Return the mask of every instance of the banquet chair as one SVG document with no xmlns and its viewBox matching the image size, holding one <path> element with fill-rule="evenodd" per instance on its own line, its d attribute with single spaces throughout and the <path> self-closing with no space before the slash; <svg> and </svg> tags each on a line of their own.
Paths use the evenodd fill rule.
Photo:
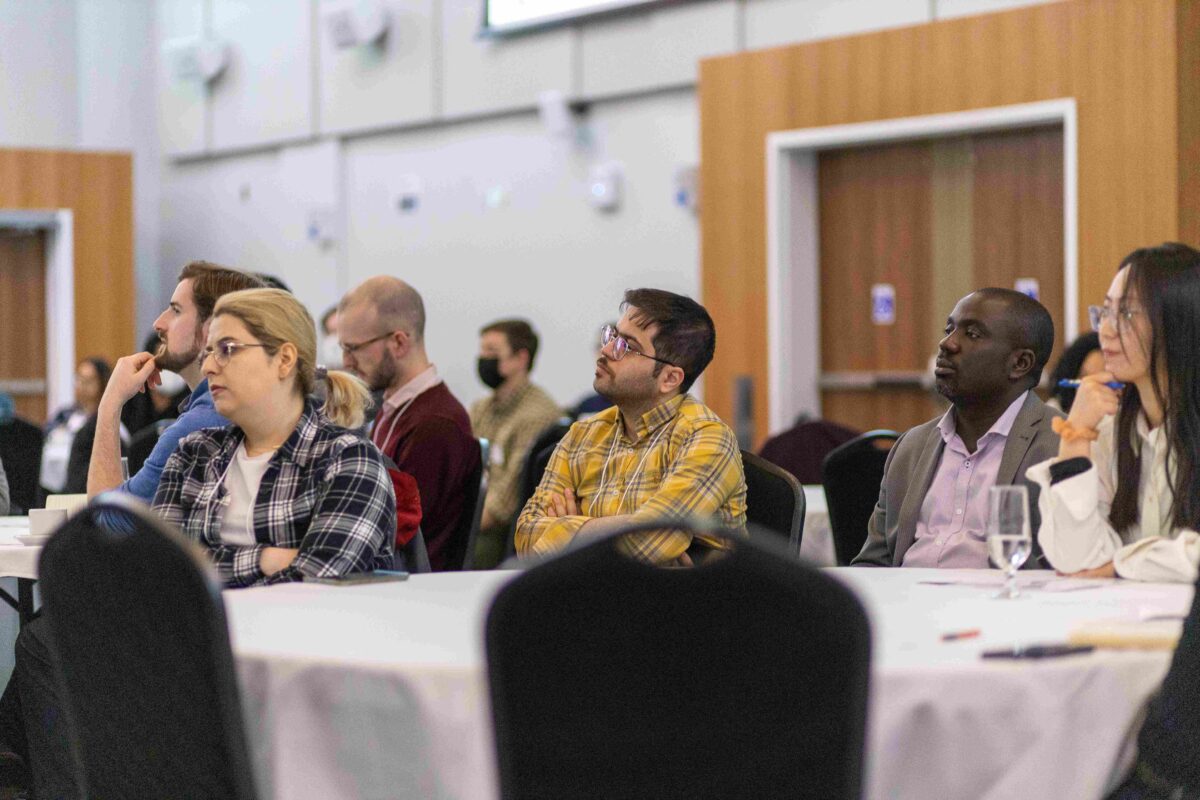
<svg viewBox="0 0 1200 800">
<path fill-rule="evenodd" d="M 0 460 L 3 464 L 9 486 L 11 509 L 9 513 L 16 515 L 27 513 L 29 509 L 40 506 L 41 501 L 38 481 L 43 445 L 43 434 L 39 427 L 16 416 L 0 424 Z"/>
<path fill-rule="evenodd" d="M 451 540 L 451 544 L 447 556 L 445 568 L 450 571 L 467 570 L 473 569 L 475 560 L 475 549 L 487 494 L 489 474 L 490 442 L 485 438 L 477 439 L 480 448 L 481 458 L 478 470 L 468 477 L 464 509 L 456 534 Z"/>
<path fill-rule="evenodd" d="M 127 495 L 108 492 L 66 522 L 44 547 L 39 563 L 43 608 L 58 665 L 69 737 L 82 771 L 83 797 L 175 797 L 250 800 L 255 795 L 220 587 L 206 560 L 191 543 Z M 130 532 L 118 534 L 97 524 L 97 513 L 126 517 Z"/>
<path fill-rule="evenodd" d="M 516 508 L 518 517 L 521 511 L 537 489 L 554 449 L 566 434 L 572 425 L 571 418 L 564 416 L 549 426 L 540 433 L 528 450 L 522 467 L 520 491 Z M 515 518 L 507 533 L 504 552 L 505 557 L 515 556 L 515 538 L 516 522 Z"/>
<path fill-rule="evenodd" d="M 402 546 L 397 548 L 396 568 L 414 574 L 431 572 L 431 567 L 423 534 L 419 526 L 414 535 Z"/>
<path fill-rule="evenodd" d="M 767 460 L 745 450 L 741 453 L 747 491 L 746 498 L 746 521 L 756 526 L 754 530 L 767 531 L 779 537 L 794 557 L 799 558 L 806 508 L 806 502 L 802 487 L 794 476 Z"/>
<path fill-rule="evenodd" d="M 621 535 L 660 529 L 664 522 L 633 525 L 534 565 L 500 589 L 485 623 L 485 643 L 502 798 L 728 798 L 732 797 L 859 798 L 861 783 L 871 635 L 865 611 L 851 591 L 830 576 L 795 561 L 781 544 L 742 538 L 731 539 L 731 549 L 713 555 L 693 568 L 663 568 L 630 559 L 621 549 Z M 730 535 L 686 521 L 679 529 Z"/>
<path fill-rule="evenodd" d="M 888 452 L 879 448 L 878 443 L 892 443 L 900 437 L 895 431 L 881 429 L 867 432 L 839 446 L 828 454 L 822 464 L 822 482 L 827 501 L 829 521 L 833 539 L 837 565 L 846 567 L 861 550 L 866 540 L 868 524 L 878 499 Z"/>
<path fill-rule="evenodd" d="M 821 465 L 825 456 L 835 448 L 859 435 L 859 431 L 825 420 L 806 419 L 799 422 L 792 428 L 770 437 L 759 450 L 759 456 L 791 473 L 801 484 L 816 484 L 821 482 Z"/>
</svg>

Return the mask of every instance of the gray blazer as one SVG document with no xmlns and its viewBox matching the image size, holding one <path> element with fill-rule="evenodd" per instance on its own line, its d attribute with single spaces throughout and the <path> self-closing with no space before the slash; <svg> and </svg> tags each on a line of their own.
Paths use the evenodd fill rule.
<svg viewBox="0 0 1200 800">
<path fill-rule="evenodd" d="M 907 550 L 914 542 L 920 509 L 938 468 L 945 444 L 938 429 L 939 417 L 905 432 L 893 446 L 886 460 L 877 505 L 869 522 L 866 543 L 851 565 L 872 566 L 900 566 Z M 1031 531 L 1035 537 L 1033 551 L 1025 566 L 1029 568 L 1042 568 L 1036 537 L 1040 522 L 1038 510 L 1038 486 L 1024 478 L 1026 468 L 1058 455 L 1059 439 L 1050 426 L 1052 419 L 1061 414 L 1043 403 L 1031 390 L 1014 421 L 1003 451 L 997 479 L 998 484 L 1008 485 L 1020 482 L 1029 489 Z"/>
</svg>

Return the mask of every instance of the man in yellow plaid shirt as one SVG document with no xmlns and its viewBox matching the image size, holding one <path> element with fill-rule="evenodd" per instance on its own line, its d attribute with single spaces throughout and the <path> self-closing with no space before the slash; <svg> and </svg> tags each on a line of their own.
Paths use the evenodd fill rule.
<svg viewBox="0 0 1200 800">
<path fill-rule="evenodd" d="M 687 391 L 711 361 L 715 348 L 715 327 L 706 310 L 692 299 L 655 288 L 626 291 L 618 325 L 605 327 L 593 385 L 596 392 L 612 400 L 615 406 L 573 426 L 554 452 L 537 489 L 519 516 L 515 539 L 518 555 L 538 555 L 558 551 L 580 536 L 601 536 L 634 522 L 692 516 L 716 517 L 726 528 L 745 529 L 746 489 L 738 444 L 731 429 Z M 625 547 L 636 557 L 658 564 L 691 565 L 693 557 L 723 546 L 720 538 L 662 529 L 625 538 Z"/>
</svg>

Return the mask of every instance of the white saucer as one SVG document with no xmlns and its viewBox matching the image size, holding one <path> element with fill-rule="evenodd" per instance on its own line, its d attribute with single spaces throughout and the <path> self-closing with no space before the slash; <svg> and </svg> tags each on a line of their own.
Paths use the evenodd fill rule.
<svg viewBox="0 0 1200 800">
<path fill-rule="evenodd" d="M 23 534 L 15 534 L 14 538 L 23 545 L 30 546 L 42 546 L 51 538 L 52 534 L 37 534 L 25 533 Z"/>
</svg>

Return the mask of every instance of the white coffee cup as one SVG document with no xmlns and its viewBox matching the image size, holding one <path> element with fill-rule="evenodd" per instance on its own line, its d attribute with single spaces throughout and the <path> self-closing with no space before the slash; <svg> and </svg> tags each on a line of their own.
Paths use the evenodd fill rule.
<svg viewBox="0 0 1200 800">
<path fill-rule="evenodd" d="M 30 509 L 29 514 L 30 534 L 34 536 L 44 536 L 52 533 L 67 520 L 68 513 L 66 509 Z"/>
</svg>

